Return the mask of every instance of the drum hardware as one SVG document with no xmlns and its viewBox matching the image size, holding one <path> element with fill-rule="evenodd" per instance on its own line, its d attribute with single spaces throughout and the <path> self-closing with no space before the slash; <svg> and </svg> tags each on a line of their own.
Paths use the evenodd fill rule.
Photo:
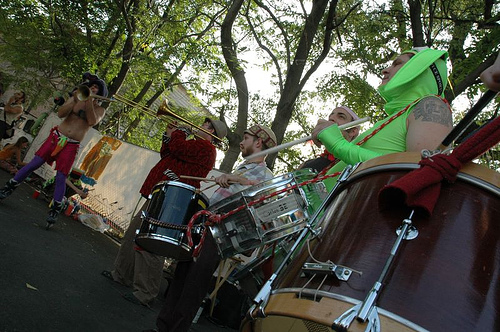
<svg viewBox="0 0 500 332">
<path fill-rule="evenodd" d="M 311 239 L 317 238 L 320 239 L 319 235 L 320 235 L 323 229 L 319 226 L 318 225 L 310 226 L 312 225 L 308 225 L 305 227 L 310 229 L 311 237 Z"/>
<path fill-rule="evenodd" d="M 194 225 L 191 231 L 192 234 L 199 236 L 201 236 L 205 230 L 205 227 L 203 223 L 198 224 Z M 187 230 L 187 227 L 186 228 Z"/>
<path fill-rule="evenodd" d="M 412 218 L 414 214 L 414 210 L 412 210 L 410 214 L 409 218 L 403 220 L 402 224 L 398 229 L 398 236 L 391 250 L 390 254 L 378 279 L 375 283 L 363 302 L 356 305 L 347 311 L 334 321 L 333 326 L 334 330 L 339 331 L 347 331 L 355 317 L 359 322 L 369 322 L 365 330 L 366 331 L 380 331 L 380 321 L 377 309 L 375 302 L 382 289 L 382 284 L 391 266 L 396 255 L 400 249 L 403 238 L 404 239 L 410 240 L 415 238 L 416 236 L 412 229 Z M 412 233 L 407 238 L 408 232 Z"/>
<path fill-rule="evenodd" d="M 419 236 L 419 231 L 412 225 L 410 225 L 406 231 L 406 233 L 404 237 L 404 239 L 408 240 L 412 240 Z M 403 231 L 404 225 L 401 225 L 401 227 L 400 225 L 396 231 L 396 234 L 399 236 Z"/>
<path fill-rule="evenodd" d="M 347 311 L 337 319 L 334 323 L 332 328 L 336 331 L 348 331 L 349 325 L 354 319 L 361 308 L 362 303 L 357 303 L 354 307 Z M 381 332 L 381 327 L 380 320 L 377 307 L 375 305 L 370 311 L 367 320 L 367 325 L 364 332 Z M 345 326 L 341 325 L 341 326 L 336 325 L 338 320 L 345 322 L 350 322 Z"/>
<path fill-rule="evenodd" d="M 302 270 L 306 276 L 313 274 L 326 275 L 336 275 L 337 279 L 343 281 L 347 281 L 353 272 L 353 270 L 343 266 L 337 265 L 331 262 L 327 263 L 323 263 L 317 262 L 319 263 L 305 263 L 302 268 Z"/>
<path fill-rule="evenodd" d="M 179 230 L 184 231 L 188 230 L 186 225 L 179 225 L 171 223 L 167 223 L 148 216 L 142 210 L 143 214 L 141 216 L 142 221 L 144 221 L 150 224 L 151 225 L 162 227 L 174 230 Z M 201 231 L 197 229 L 199 228 L 197 227 L 192 228 L 194 229 L 193 233 L 196 234 L 201 234 Z M 137 230 L 135 234 L 138 234 Z"/>
<path fill-rule="evenodd" d="M 266 282 L 253 300 L 254 304 L 250 308 L 247 315 L 250 320 L 253 320 L 258 317 L 264 318 L 266 317 L 264 309 L 268 302 L 271 294 L 273 284 L 279 274 L 285 267 L 303 240 L 311 233 L 313 229 L 311 225 L 319 226 L 319 224 L 315 225 L 317 219 L 325 208 L 332 200 L 335 196 L 339 187 L 349 176 L 353 170 L 357 168 L 359 164 L 353 166 L 349 165 L 343 170 L 331 192 L 329 193 L 327 197 L 321 204 L 304 228 L 291 248 L 290 251 L 283 260 L 276 270 Z"/>
</svg>

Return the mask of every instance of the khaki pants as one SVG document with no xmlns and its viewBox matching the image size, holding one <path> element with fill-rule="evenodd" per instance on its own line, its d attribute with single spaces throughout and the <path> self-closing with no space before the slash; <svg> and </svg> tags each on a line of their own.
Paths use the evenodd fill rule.
<svg viewBox="0 0 500 332">
<path fill-rule="evenodd" d="M 185 332 L 189 331 L 192 322 L 203 300 L 209 291 L 211 281 L 221 259 L 219 255 L 215 241 L 209 232 L 206 238 L 197 261 L 179 262 L 177 264 L 174 278 L 168 288 L 166 299 L 158 316 L 156 324 L 160 332 Z"/>
<path fill-rule="evenodd" d="M 150 303 L 158 294 L 160 289 L 164 263 L 164 257 L 150 253 L 137 246 L 134 241 L 136 232 L 141 226 L 141 213 L 147 205 L 147 200 L 139 210 L 132 220 L 125 234 L 114 264 L 114 269 L 112 273 L 114 280 L 127 286 L 132 286 L 134 290 L 132 294 L 144 304 Z"/>
</svg>

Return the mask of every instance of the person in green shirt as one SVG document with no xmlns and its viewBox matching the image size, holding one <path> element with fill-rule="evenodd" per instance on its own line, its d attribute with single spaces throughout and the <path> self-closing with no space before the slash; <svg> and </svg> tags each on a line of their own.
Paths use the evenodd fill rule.
<svg viewBox="0 0 500 332">
<path fill-rule="evenodd" d="M 383 155 L 396 152 L 413 151 L 420 152 L 424 149 L 434 150 L 452 129 L 452 113 L 449 105 L 443 97 L 447 82 L 447 52 L 428 48 L 416 48 L 404 52 L 395 59 L 390 66 L 382 70 L 382 81 L 379 87 L 378 91 L 385 101 L 384 110 L 387 116 L 369 129 L 350 142 L 345 139 L 337 125 L 325 120 L 319 120 L 312 133 L 313 140 L 317 146 L 324 145 L 326 149 L 341 160 L 326 173 L 330 174 L 340 171 L 348 165 L 353 165 Z M 336 182 L 335 178 L 330 178 L 325 181 L 326 188 L 330 190 Z"/>
</svg>

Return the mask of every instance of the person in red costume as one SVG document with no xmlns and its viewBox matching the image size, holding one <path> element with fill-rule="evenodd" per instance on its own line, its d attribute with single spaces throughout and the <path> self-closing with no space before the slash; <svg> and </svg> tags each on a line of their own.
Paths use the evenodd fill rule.
<svg viewBox="0 0 500 332">
<path fill-rule="evenodd" d="M 161 160 L 151 169 L 140 190 L 141 196 L 148 198 L 154 186 L 159 182 L 168 180 L 179 181 L 200 189 L 200 180 L 179 178 L 183 175 L 205 178 L 214 166 L 216 158 L 216 148 L 213 142 L 214 138 L 203 131 L 199 131 L 196 139 L 187 140 L 189 132 L 185 129 L 169 124 L 163 136 L 162 146 L 160 152 Z M 124 294 L 124 298 L 137 304 L 148 305 L 159 293 L 164 262 L 164 257 L 150 253 L 137 246 L 134 242 L 136 231 L 141 227 L 141 211 L 146 208 L 147 200 L 139 211 L 133 218 L 125 234 L 114 264 L 114 269 L 110 271 L 105 270 L 100 274 L 114 281 L 133 288 L 133 292 Z M 206 118 L 202 126 L 207 131 L 221 139 L 225 137 L 227 133 L 226 125 L 221 121 Z"/>
<path fill-rule="evenodd" d="M 190 261 L 178 262 L 173 279 L 169 285 L 165 300 L 157 318 L 156 324 L 159 332 L 188 332 L 198 310 L 210 287 L 213 276 L 221 259 L 218 253 L 216 241 L 209 232 L 206 237 L 198 257 Z M 220 186 L 210 198 L 211 207 L 218 202 L 256 184 L 273 178 L 273 174 L 267 167 L 265 161 L 266 156 L 252 157 L 253 155 L 273 147 L 277 145 L 276 135 L 270 128 L 259 124 L 255 124 L 244 131 L 243 137 L 240 146 L 242 156 L 248 160 L 238 166 L 231 174 L 223 174 L 215 178 L 215 182 Z"/>
</svg>

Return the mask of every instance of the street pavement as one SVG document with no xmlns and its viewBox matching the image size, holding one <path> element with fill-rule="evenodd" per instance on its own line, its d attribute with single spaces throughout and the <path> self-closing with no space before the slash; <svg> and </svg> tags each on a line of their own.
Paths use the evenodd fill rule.
<svg viewBox="0 0 500 332">
<path fill-rule="evenodd" d="M 136 332 L 155 328 L 156 317 L 163 303 L 163 295 L 169 281 L 165 278 L 162 282 L 162 290 L 150 308 L 131 303 L 122 296 L 132 290 L 101 276 L 101 270 L 110 270 L 120 245 L 108 236 L 92 229 L 73 219 L 62 214 L 53 228 L 47 231 L 45 219 L 49 210 L 47 202 L 42 198 L 34 199 L 32 195 L 35 189 L 28 183 L 23 183 L 11 196 L 0 202 L 0 263 L 2 267 L 0 275 L 0 332 L 32 332 L 36 331 L 65 332 L 93 332 L 108 331 L 125 332 L 132 331 Z M 190 332 L 228 332 L 237 330 L 214 325 L 203 314 L 198 323 L 192 326 Z M 0 187 L 12 176 L 0 169 Z"/>
</svg>

